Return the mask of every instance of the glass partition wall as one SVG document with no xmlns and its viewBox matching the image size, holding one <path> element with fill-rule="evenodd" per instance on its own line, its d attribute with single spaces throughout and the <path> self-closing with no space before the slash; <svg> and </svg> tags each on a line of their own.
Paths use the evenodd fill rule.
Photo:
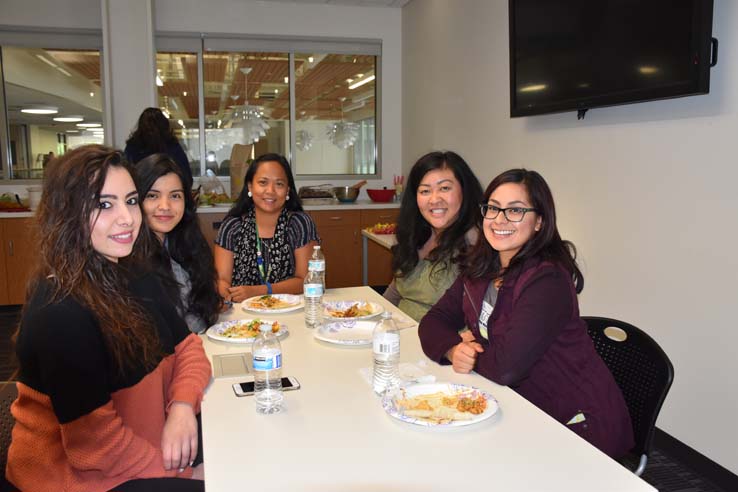
<svg viewBox="0 0 738 492">
<path fill-rule="evenodd" d="M 62 155 L 70 148 L 89 143 L 103 143 L 104 138 L 103 97 L 101 88 L 100 51 L 96 49 L 54 49 L 3 45 L 0 49 L 3 99 L 7 123 L 5 139 L 8 145 L 2 162 L 7 163 L 0 174 L 5 179 L 42 179 L 47 164 L 52 157 Z"/>
<path fill-rule="evenodd" d="M 164 35 L 157 37 L 156 74 L 157 104 L 170 118 L 170 124 L 188 156 L 194 176 L 208 175 L 239 177 L 252 157 L 268 152 L 284 153 L 292 163 L 295 175 L 311 179 L 380 175 L 379 89 L 381 44 L 377 41 L 331 41 L 201 37 L 180 37 Z M 24 36 L 19 45 L 11 41 L 0 45 L 0 106 L 7 118 L 1 118 L 2 161 L 0 179 L 41 179 L 47 160 L 85 143 L 103 143 L 105 134 L 99 34 L 86 35 L 57 34 L 53 36 Z"/>
<path fill-rule="evenodd" d="M 377 82 L 380 45 L 376 43 L 326 43 L 320 42 L 240 39 L 203 37 L 197 49 L 181 51 L 171 47 L 191 45 L 193 40 L 157 39 L 161 49 L 157 54 L 157 87 L 159 107 L 169 116 L 172 127 L 189 156 L 194 176 L 211 175 L 241 179 L 250 160 L 269 151 L 284 154 L 291 161 L 296 175 L 308 178 L 379 175 Z"/>
<path fill-rule="evenodd" d="M 297 53 L 294 61 L 296 113 L 295 124 L 296 131 L 295 162 L 300 174 L 309 175 L 375 174 L 376 170 L 376 74 L 376 57 L 367 55 L 348 55 L 307 53 Z"/>
</svg>

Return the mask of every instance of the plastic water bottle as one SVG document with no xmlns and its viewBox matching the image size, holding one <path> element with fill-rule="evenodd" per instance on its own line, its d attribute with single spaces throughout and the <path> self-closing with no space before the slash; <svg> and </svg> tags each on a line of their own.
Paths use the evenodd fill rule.
<svg viewBox="0 0 738 492">
<path fill-rule="evenodd" d="M 319 246 L 314 246 L 313 253 L 308 266 L 308 273 L 304 280 L 305 316 L 305 323 L 308 328 L 314 328 L 320 325 L 322 318 L 322 301 L 325 288 L 325 260 Z"/>
<path fill-rule="evenodd" d="M 256 412 L 264 414 L 271 414 L 281 412 L 283 405 L 283 397 L 281 379 L 282 356 L 281 345 L 276 336 L 272 333 L 270 324 L 261 324 L 260 333 L 252 344 L 252 360 L 254 375 L 254 393 L 256 405 Z"/>
<path fill-rule="evenodd" d="M 373 388 L 375 392 L 380 395 L 399 384 L 400 335 L 390 312 L 386 311 L 382 314 L 382 319 L 376 325 L 373 332 Z"/>
<path fill-rule="evenodd" d="M 317 271 L 321 274 L 322 284 L 325 291 L 325 277 L 326 265 L 325 258 L 320 245 L 315 245 L 313 248 L 313 252 L 311 257 L 309 261 L 308 269 Z"/>
</svg>

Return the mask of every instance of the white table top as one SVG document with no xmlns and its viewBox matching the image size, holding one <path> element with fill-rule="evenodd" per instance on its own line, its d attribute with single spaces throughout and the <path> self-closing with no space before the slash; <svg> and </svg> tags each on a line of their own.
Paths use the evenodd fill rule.
<svg viewBox="0 0 738 492">
<path fill-rule="evenodd" d="M 475 490 L 526 491 L 651 491 L 656 490 L 509 389 L 475 374 L 455 374 L 449 366 L 439 366 L 422 355 L 415 326 L 401 330 L 401 361 L 415 363 L 422 360 L 428 363 L 423 369 L 443 381 L 472 385 L 492 393 L 502 409 L 491 419 L 461 428 L 427 428 L 400 422 L 387 415 L 358 369 L 372 366 L 371 347 L 342 347 L 314 340 L 313 331 L 305 328 L 301 311 L 268 317 L 287 324 L 290 334 L 283 342 L 283 376 L 296 376 L 303 388 L 285 393 L 285 412 L 275 415 L 256 414 L 252 397 L 236 398 L 230 385 L 245 378 L 223 378 L 212 381 L 202 405 L 206 491 L 211 492 L 240 490 L 341 491 L 402 491 L 411 492 Z M 328 290 L 325 300 L 367 300 L 379 303 L 406 318 L 369 287 Z M 204 336 L 207 355 L 250 351 L 249 346 L 212 341 Z M 254 317 L 234 306 L 221 320 Z"/>
<path fill-rule="evenodd" d="M 397 244 L 396 235 L 394 234 L 377 234 L 370 232 L 366 230 L 362 230 L 362 235 L 383 247 L 389 250 L 393 245 Z"/>
</svg>

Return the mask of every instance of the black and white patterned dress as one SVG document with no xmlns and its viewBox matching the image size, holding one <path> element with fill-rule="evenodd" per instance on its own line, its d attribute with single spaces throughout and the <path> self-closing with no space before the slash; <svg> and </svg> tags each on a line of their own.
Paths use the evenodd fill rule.
<svg viewBox="0 0 738 492">
<path fill-rule="evenodd" d="M 294 251 L 313 241 L 320 241 L 315 224 L 307 213 L 283 209 L 278 219 L 273 238 L 260 237 L 262 253 L 264 260 L 264 271 L 270 283 L 276 283 L 293 277 L 295 272 L 295 262 Z M 215 243 L 233 253 L 234 259 L 231 285 L 235 286 L 244 285 L 259 285 L 263 283 L 257 264 L 255 213 L 253 206 L 243 217 L 227 217 L 221 224 Z"/>
</svg>

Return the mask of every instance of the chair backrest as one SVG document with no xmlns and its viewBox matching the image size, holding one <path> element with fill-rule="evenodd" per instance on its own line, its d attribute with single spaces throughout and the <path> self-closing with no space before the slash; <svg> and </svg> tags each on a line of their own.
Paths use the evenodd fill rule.
<svg viewBox="0 0 738 492">
<path fill-rule="evenodd" d="M 648 335 L 637 327 L 615 319 L 596 317 L 583 317 L 588 326 L 588 330 L 597 351 L 613 375 L 624 396 L 630 415 L 634 433 L 635 445 L 632 451 L 638 455 L 646 455 L 650 454 L 656 420 L 673 380 L 674 374 L 673 365 L 661 347 Z M 613 339 L 604 332 L 609 326 L 623 331 L 625 336 L 623 340 Z"/>
<path fill-rule="evenodd" d="M 15 422 L 10 410 L 10 406 L 17 397 L 17 391 L 15 382 L 4 382 L 0 381 L 0 492 L 8 490 L 13 490 L 11 485 L 5 479 L 5 471 L 7 460 L 7 455 L 11 440 L 11 433 Z"/>
</svg>

